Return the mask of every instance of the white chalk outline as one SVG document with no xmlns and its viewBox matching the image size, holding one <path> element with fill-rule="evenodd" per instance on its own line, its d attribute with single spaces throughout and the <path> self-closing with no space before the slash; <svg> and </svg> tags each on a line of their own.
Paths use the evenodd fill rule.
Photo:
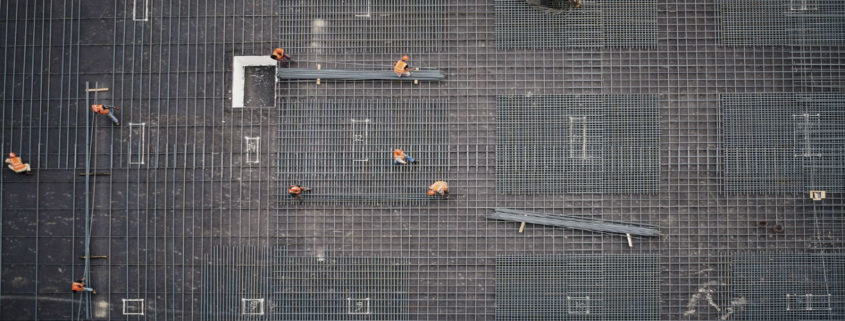
<svg viewBox="0 0 845 321">
<path fill-rule="evenodd" d="M 122 299 L 122 311 L 123 315 L 144 315 L 144 299 Z M 127 302 L 140 302 L 140 312 L 127 312 Z"/>
<path fill-rule="evenodd" d="M 143 10 L 143 19 L 138 19 L 138 2 L 142 0 L 134 0 L 133 1 L 133 21 L 137 21 L 144 22 L 149 21 L 149 0 L 143 0 L 144 1 Z"/>
<path fill-rule="evenodd" d="M 246 163 L 251 164 L 256 164 L 260 163 L 260 136 L 252 137 L 244 136 L 245 140 L 245 151 L 244 151 L 246 159 Z M 250 145 L 252 141 L 255 147 L 253 151 L 250 151 Z M 254 160 L 251 160 L 250 155 L 254 153 Z"/>
<path fill-rule="evenodd" d="M 264 298 L 256 299 L 241 298 L 242 304 L 242 315 L 264 315 Z M 246 305 L 247 307 L 247 302 L 258 302 L 259 304 L 260 309 L 259 313 L 247 312 Z"/>
<path fill-rule="evenodd" d="M 366 315 L 371 314 L 370 305 L 370 299 L 369 297 L 362 299 L 354 299 L 348 296 L 347 301 L 347 314 L 360 315 Z M 366 311 L 364 312 L 353 312 L 352 308 L 353 308 L 352 302 L 353 300 L 357 302 L 362 301 L 362 302 L 366 302 L 366 307 L 365 305 Z"/>
<path fill-rule="evenodd" d="M 129 123 L 129 135 L 128 160 L 130 165 L 145 165 L 145 131 L 146 133 L 145 123 Z M 132 146 L 133 140 L 133 127 L 138 127 L 136 126 L 140 126 L 140 138 L 139 149 L 137 153 L 139 156 L 140 162 L 133 161 L 133 150 Z"/>
</svg>

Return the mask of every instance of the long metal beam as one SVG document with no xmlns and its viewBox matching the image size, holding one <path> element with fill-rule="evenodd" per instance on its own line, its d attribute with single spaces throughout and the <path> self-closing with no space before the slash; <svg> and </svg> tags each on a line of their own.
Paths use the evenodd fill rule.
<svg viewBox="0 0 845 321">
<path fill-rule="evenodd" d="M 343 70 L 326 69 L 322 70 L 298 68 L 278 68 L 277 77 L 284 80 L 295 79 L 347 80 L 385 80 L 408 81 L 418 80 L 425 81 L 438 81 L 444 79 L 445 77 L 440 70 L 428 70 L 412 71 L 410 77 L 399 77 L 392 71 Z"/>
<path fill-rule="evenodd" d="M 502 208 L 497 208 L 494 213 L 487 216 L 488 219 L 492 219 L 519 222 L 562 227 L 607 233 L 639 235 L 642 236 L 659 236 L 661 234 L 657 226 L 646 225 L 642 224 L 610 221 L 600 220 L 588 218 L 562 215 L 554 215 Z"/>
</svg>

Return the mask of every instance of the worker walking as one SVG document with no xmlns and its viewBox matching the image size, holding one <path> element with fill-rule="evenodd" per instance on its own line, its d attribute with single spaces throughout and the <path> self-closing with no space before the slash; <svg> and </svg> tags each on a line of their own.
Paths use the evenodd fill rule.
<svg viewBox="0 0 845 321">
<path fill-rule="evenodd" d="M 4 161 L 9 164 L 8 167 L 16 173 L 21 174 L 31 174 L 31 166 L 27 163 L 23 163 L 20 157 L 17 157 L 15 153 L 9 152 L 9 157 Z"/>
<path fill-rule="evenodd" d="M 118 107 L 101 105 L 91 105 L 91 110 L 96 113 L 105 115 L 109 117 L 113 122 L 116 126 L 120 126 L 120 122 L 111 110 L 111 108 L 118 110 L 120 109 Z"/>
<path fill-rule="evenodd" d="M 297 185 L 290 185 L 288 192 L 291 197 L 298 200 L 300 199 L 300 195 L 304 192 L 310 192 L 309 188 Z"/>
<path fill-rule="evenodd" d="M 445 181 L 435 181 L 434 183 L 430 185 L 428 190 L 427 193 L 429 196 L 433 196 L 438 195 L 445 198 L 449 198 L 448 185 Z"/>
<path fill-rule="evenodd" d="M 72 292 L 76 293 L 83 292 L 91 292 L 92 294 L 96 294 L 96 291 L 91 288 L 85 286 L 84 282 L 86 278 L 82 278 L 72 283 Z"/>
<path fill-rule="evenodd" d="M 411 73 L 410 75 L 411 68 L 408 62 L 409 61 L 409 57 L 407 55 L 403 55 L 400 60 L 396 61 L 393 65 L 393 69 L 397 76 L 401 78 L 403 76 L 410 77 Z"/>
<path fill-rule="evenodd" d="M 402 165 L 415 164 L 418 162 L 414 158 L 406 154 L 403 150 L 399 149 L 394 149 L 393 154 L 393 164 L 396 165 Z"/>
<path fill-rule="evenodd" d="M 284 64 L 291 60 L 291 56 L 287 54 L 283 48 L 276 48 L 271 55 L 271 58 Z"/>
</svg>

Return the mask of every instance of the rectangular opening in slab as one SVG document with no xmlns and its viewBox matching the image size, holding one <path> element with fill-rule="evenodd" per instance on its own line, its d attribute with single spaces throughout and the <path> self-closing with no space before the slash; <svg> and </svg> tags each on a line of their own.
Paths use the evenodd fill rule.
<svg viewBox="0 0 845 321">
<path fill-rule="evenodd" d="M 347 298 L 347 314 L 370 314 L 370 298 Z"/>
<path fill-rule="evenodd" d="M 246 66 L 244 70 L 244 107 L 268 107 L 274 105 L 275 92 L 274 94 L 275 84 L 276 70 L 275 66 Z"/>
<path fill-rule="evenodd" d="M 245 137 L 245 151 L 244 151 L 246 158 L 246 163 L 255 164 L 259 164 L 260 141 L 260 137 Z"/>
<path fill-rule="evenodd" d="M 246 106 L 245 101 L 248 90 L 251 103 L 263 104 L 268 101 L 269 103 L 262 106 L 273 106 L 273 98 L 267 98 L 267 93 L 260 89 L 270 90 L 272 92 L 275 82 L 275 70 L 272 76 L 273 82 L 264 79 L 265 75 L 261 69 L 254 69 L 255 73 L 251 72 L 249 81 L 247 81 L 247 67 L 270 67 L 275 68 L 277 62 L 268 56 L 233 56 L 233 69 L 232 73 L 233 77 L 232 86 L 232 108 L 242 108 Z M 247 84 L 256 88 L 247 90 Z M 264 88 L 270 83 L 269 89 Z M 258 77 L 252 80 L 253 76 Z"/>
<path fill-rule="evenodd" d="M 144 299 L 122 299 L 122 305 L 123 305 L 122 309 L 123 315 L 144 315 Z"/>
<path fill-rule="evenodd" d="M 129 123 L 129 145 L 128 149 L 129 165 L 142 165 L 145 163 L 146 123 Z"/>
<path fill-rule="evenodd" d="M 149 0 L 133 0 L 133 21 L 149 21 Z"/>
</svg>

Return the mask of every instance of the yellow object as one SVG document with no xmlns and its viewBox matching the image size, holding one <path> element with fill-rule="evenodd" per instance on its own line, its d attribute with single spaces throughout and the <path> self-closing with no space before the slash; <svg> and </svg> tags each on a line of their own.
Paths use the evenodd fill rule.
<svg viewBox="0 0 845 321">
<path fill-rule="evenodd" d="M 814 200 L 814 201 L 818 201 L 822 200 L 826 198 L 826 191 L 817 191 L 811 190 L 810 193 L 810 198 Z"/>
</svg>

